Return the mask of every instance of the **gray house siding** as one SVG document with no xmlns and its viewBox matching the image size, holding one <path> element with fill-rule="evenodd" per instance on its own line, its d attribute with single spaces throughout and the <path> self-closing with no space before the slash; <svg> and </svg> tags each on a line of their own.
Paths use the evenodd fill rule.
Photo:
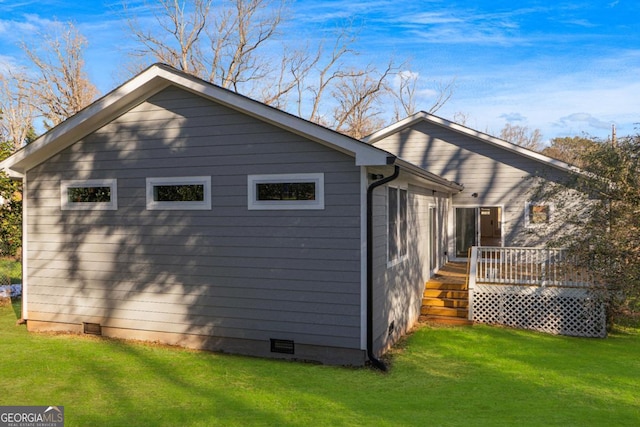
<svg viewBox="0 0 640 427">
<path fill-rule="evenodd" d="M 400 157 L 447 179 L 464 185 L 464 191 L 454 196 L 453 201 L 454 207 L 475 207 L 494 206 L 502 208 L 502 243 L 506 246 L 540 246 L 559 230 L 552 227 L 532 230 L 525 227 L 525 203 L 534 199 L 534 193 L 538 188 L 538 182 L 533 177 L 539 177 L 547 181 L 561 184 L 568 179 L 568 174 L 543 163 L 429 122 L 421 121 L 412 126 L 389 136 L 375 143 L 375 146 L 392 152 Z M 450 222 L 455 225 L 455 219 L 452 215 Z"/>
<path fill-rule="evenodd" d="M 195 341 L 199 347 L 225 350 L 225 340 L 233 341 L 234 351 L 260 355 L 268 353 L 269 339 L 293 340 L 298 348 L 307 347 L 309 356 L 298 354 L 294 357 L 327 357 L 326 348 L 333 349 L 337 363 L 363 363 L 364 354 L 361 349 L 361 242 L 360 169 L 351 157 L 179 89 L 168 88 L 28 172 L 26 191 L 29 209 L 26 216 L 28 239 L 28 323 L 34 328 L 76 326 L 84 322 L 100 324 L 104 330 L 123 335 L 122 330 L 136 330 L 137 336 L 158 337 L 177 344 Z M 251 174 L 281 174 L 286 173 L 325 173 L 325 210 L 264 211 L 247 209 L 247 177 Z M 145 178 L 177 176 L 211 176 L 212 210 L 185 211 L 147 210 L 145 202 Z M 111 211 L 60 211 L 60 180 L 117 179 L 118 209 Z"/>
<path fill-rule="evenodd" d="M 374 301 L 373 337 L 375 353 L 381 354 L 392 345 L 415 324 L 420 314 L 424 285 L 430 276 L 430 272 L 440 265 L 439 257 L 443 257 L 446 249 L 446 224 L 450 195 L 437 192 L 421 183 L 413 182 L 408 177 L 401 174 L 399 178 L 388 185 L 376 189 L 374 195 L 374 214 L 373 219 L 375 240 L 373 267 L 374 287 L 373 291 Z M 405 244 L 407 248 L 407 256 L 398 263 L 388 263 L 387 249 L 388 187 L 398 186 L 408 190 L 407 234 Z M 434 223 L 441 225 L 434 230 L 430 228 L 431 215 L 437 215 Z M 431 251 L 434 246 L 436 250 L 435 261 L 438 265 L 431 265 Z M 432 238 L 442 246 L 432 245 Z"/>
</svg>

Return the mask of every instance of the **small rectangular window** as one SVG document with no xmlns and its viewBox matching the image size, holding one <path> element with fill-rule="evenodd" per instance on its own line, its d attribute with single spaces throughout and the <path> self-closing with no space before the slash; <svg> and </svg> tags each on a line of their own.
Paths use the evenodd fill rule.
<svg viewBox="0 0 640 427">
<path fill-rule="evenodd" d="M 194 177 L 180 177 L 164 178 L 158 177 L 146 179 L 147 195 L 147 209 L 152 210 L 206 210 L 211 209 L 211 176 L 196 176 Z"/>
<path fill-rule="evenodd" d="M 61 181 L 61 210 L 117 210 L 117 179 L 108 179 L 106 180 L 67 180 Z"/>
<path fill-rule="evenodd" d="M 257 183 L 257 201 L 264 201 L 275 200 L 282 201 L 292 201 L 315 200 L 316 196 L 316 182 L 289 182 L 285 183 Z"/>
<path fill-rule="evenodd" d="M 154 195 L 154 201 L 159 202 L 200 202 L 204 201 L 204 190 L 205 186 L 202 184 L 195 185 L 159 185 L 153 187 Z"/>
<path fill-rule="evenodd" d="M 543 226 L 550 224 L 552 216 L 553 209 L 553 205 L 548 203 L 543 203 L 527 202 L 525 205 L 525 226 L 528 228 L 533 228 Z"/>
<path fill-rule="evenodd" d="M 319 173 L 315 174 L 284 174 L 262 175 L 248 175 L 248 209 L 253 210 L 317 209 L 324 209 L 324 174 Z"/>
</svg>

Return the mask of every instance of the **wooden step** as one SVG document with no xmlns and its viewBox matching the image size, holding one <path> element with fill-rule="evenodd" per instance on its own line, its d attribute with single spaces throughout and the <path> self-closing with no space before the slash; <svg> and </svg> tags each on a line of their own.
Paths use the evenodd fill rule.
<svg viewBox="0 0 640 427">
<path fill-rule="evenodd" d="M 423 298 L 422 303 L 423 306 L 436 307 L 465 308 L 469 307 L 468 306 L 468 299 L 439 298 Z"/>
<path fill-rule="evenodd" d="M 425 284 L 425 289 L 446 290 L 460 290 L 458 291 L 466 290 L 466 285 L 463 283 L 452 283 L 442 282 L 430 281 Z"/>
<path fill-rule="evenodd" d="M 468 299 L 468 291 L 461 291 L 442 289 L 425 289 L 423 296 L 426 298 L 453 298 Z"/>
<path fill-rule="evenodd" d="M 468 318 L 468 309 L 459 308 L 439 307 L 421 306 L 421 315 L 429 315 L 442 316 L 453 317 Z"/>
<path fill-rule="evenodd" d="M 473 322 L 465 318 L 430 315 L 424 315 L 419 317 L 419 321 L 423 322 L 432 323 L 452 325 L 472 325 Z"/>
</svg>

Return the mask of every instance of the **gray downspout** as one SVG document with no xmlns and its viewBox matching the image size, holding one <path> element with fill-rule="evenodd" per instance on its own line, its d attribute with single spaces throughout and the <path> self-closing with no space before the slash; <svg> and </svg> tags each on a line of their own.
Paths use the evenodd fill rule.
<svg viewBox="0 0 640 427">
<path fill-rule="evenodd" d="M 367 352 L 368 358 L 374 367 L 382 371 L 386 371 L 387 367 L 383 362 L 376 358 L 373 352 L 373 244 L 372 240 L 373 236 L 373 226 L 372 222 L 373 212 L 373 190 L 378 187 L 383 185 L 396 179 L 399 175 L 400 170 L 399 166 L 395 165 L 394 173 L 390 176 L 371 183 L 367 190 L 367 268 L 367 284 Z"/>
</svg>

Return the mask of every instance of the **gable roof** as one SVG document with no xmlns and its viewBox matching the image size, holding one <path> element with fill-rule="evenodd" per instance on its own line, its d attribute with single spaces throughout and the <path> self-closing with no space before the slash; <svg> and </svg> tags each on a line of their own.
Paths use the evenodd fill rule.
<svg viewBox="0 0 640 427">
<path fill-rule="evenodd" d="M 394 164 L 396 157 L 391 153 L 326 128 L 215 85 L 163 64 L 154 64 L 133 78 L 94 102 L 73 116 L 53 128 L 28 145 L 0 163 L 0 170 L 6 170 L 11 176 L 19 177 L 26 172 L 127 111 L 168 87 L 175 86 L 264 121 L 354 157 L 357 166 L 372 166 Z"/>
<path fill-rule="evenodd" d="M 437 116 L 421 111 L 398 122 L 380 130 L 364 138 L 363 141 L 373 145 L 385 138 L 389 136 L 411 127 L 421 122 L 427 122 L 475 139 L 480 142 L 492 145 L 530 159 L 564 171 L 579 172 L 579 168 L 528 149 L 510 142 L 447 120 Z"/>
</svg>

